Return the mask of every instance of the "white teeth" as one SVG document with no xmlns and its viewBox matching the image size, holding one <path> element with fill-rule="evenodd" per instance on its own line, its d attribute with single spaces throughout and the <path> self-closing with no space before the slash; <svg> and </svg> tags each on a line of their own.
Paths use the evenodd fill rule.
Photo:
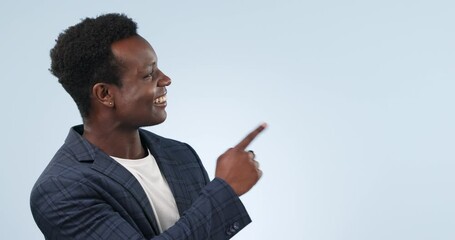
<svg viewBox="0 0 455 240">
<path fill-rule="evenodd" d="M 154 103 L 159 104 L 164 103 L 162 102 L 166 102 L 166 96 L 162 96 L 160 97 L 156 99 L 155 99 Z"/>
</svg>

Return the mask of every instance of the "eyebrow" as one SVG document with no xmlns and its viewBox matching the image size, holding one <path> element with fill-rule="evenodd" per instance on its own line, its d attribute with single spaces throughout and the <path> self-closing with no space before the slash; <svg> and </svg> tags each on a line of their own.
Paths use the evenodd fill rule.
<svg viewBox="0 0 455 240">
<path fill-rule="evenodd" d="M 157 61 L 153 61 L 151 64 L 147 64 L 149 63 L 145 64 L 145 67 L 150 67 L 148 66 L 155 67 L 157 65 Z"/>
</svg>

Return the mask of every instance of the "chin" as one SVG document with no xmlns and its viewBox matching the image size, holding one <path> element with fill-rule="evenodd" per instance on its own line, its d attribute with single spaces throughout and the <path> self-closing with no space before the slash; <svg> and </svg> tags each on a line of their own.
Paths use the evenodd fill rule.
<svg viewBox="0 0 455 240">
<path fill-rule="evenodd" d="M 145 125 L 149 126 L 153 126 L 158 125 L 162 123 L 166 120 L 167 116 L 167 114 L 165 113 L 163 114 L 162 115 L 158 117 L 159 116 L 154 116 L 154 117 L 152 120 Z"/>
</svg>

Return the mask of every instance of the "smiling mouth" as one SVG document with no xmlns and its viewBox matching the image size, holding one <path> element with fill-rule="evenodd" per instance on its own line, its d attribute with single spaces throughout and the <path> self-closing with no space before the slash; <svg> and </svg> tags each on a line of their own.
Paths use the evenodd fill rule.
<svg viewBox="0 0 455 240">
<path fill-rule="evenodd" d="M 159 97 L 154 100 L 154 103 L 157 104 L 161 104 L 166 103 L 167 99 L 166 95 Z"/>
</svg>

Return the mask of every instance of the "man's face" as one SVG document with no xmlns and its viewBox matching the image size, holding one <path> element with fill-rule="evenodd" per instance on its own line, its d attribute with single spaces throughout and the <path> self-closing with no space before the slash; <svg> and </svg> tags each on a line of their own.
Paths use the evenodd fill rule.
<svg viewBox="0 0 455 240">
<path fill-rule="evenodd" d="M 157 56 L 153 49 L 147 41 L 139 36 L 135 36 L 112 43 L 111 49 L 121 66 L 121 77 L 122 87 L 114 87 L 115 98 L 114 100 L 116 117 L 120 126 L 128 128 L 135 128 L 159 124 L 165 120 L 167 115 L 165 109 L 167 104 L 166 97 L 166 88 L 171 82 L 170 78 L 160 71 L 157 66 Z"/>
</svg>

